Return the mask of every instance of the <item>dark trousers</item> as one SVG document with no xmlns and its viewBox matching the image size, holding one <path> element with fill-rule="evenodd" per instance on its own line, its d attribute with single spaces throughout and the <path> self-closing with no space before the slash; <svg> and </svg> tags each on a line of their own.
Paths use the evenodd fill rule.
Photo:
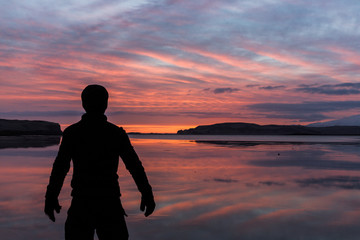
<svg viewBox="0 0 360 240">
<path fill-rule="evenodd" d="M 120 198 L 97 198 L 93 199 L 83 198 L 73 198 L 71 205 L 68 211 L 68 216 L 65 225 L 65 240 L 94 240 L 95 230 L 99 240 L 127 240 L 129 236 L 124 216 L 126 215 L 121 203 Z"/>
</svg>

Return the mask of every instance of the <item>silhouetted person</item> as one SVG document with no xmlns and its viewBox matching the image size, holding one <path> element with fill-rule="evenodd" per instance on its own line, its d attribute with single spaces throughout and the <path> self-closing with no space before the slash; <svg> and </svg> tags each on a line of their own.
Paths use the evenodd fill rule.
<svg viewBox="0 0 360 240">
<path fill-rule="evenodd" d="M 120 156 L 131 174 L 142 196 L 141 200 L 140 209 L 145 212 L 145 216 L 149 216 L 154 211 L 155 205 L 152 190 L 141 162 L 133 148 L 125 131 L 109 122 L 104 114 L 107 107 L 108 93 L 104 87 L 97 85 L 89 85 L 83 91 L 81 95 L 83 107 L 86 111 L 81 120 L 65 129 L 57 157 L 54 162 L 46 194 L 45 207 L 44 211 L 52 221 L 55 221 L 54 210 L 59 214 L 61 207 L 57 201 L 66 175 L 70 168 L 70 161 L 73 160 L 73 175 L 71 183 L 73 197 L 65 225 L 65 240 L 82 240 L 93 239 L 95 230 L 100 240 L 117 240 L 128 239 L 128 233 L 124 217 L 126 213 L 121 205 L 117 171 Z"/>
</svg>

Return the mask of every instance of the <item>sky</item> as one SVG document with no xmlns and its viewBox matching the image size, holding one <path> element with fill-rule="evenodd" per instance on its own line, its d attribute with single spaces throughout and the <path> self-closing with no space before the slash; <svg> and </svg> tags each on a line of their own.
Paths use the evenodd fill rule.
<svg viewBox="0 0 360 240">
<path fill-rule="evenodd" d="M 174 0 L 132 0 L 128 1 L 106 0 L 72 0 L 56 1 L 34 0 L 0 0 L 0 118 L 15 119 L 39 119 L 59 122 L 64 127 L 79 120 L 84 111 L 81 106 L 80 95 L 84 87 L 90 84 L 100 84 L 107 88 L 110 96 L 107 114 L 109 120 L 118 125 L 124 126 L 127 131 L 154 132 L 175 132 L 180 129 L 222 122 L 250 122 L 260 124 L 305 124 L 332 120 L 359 114 L 360 110 L 360 2 L 355 0 L 207 0 L 188 1 Z"/>
</svg>

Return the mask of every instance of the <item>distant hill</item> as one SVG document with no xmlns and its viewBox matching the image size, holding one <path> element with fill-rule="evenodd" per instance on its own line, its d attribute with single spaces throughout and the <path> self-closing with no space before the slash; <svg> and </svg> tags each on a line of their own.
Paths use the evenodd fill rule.
<svg viewBox="0 0 360 240">
<path fill-rule="evenodd" d="M 196 128 L 192 128 L 185 130 L 179 130 L 176 134 L 211 135 L 360 135 L 360 126 L 340 126 L 318 127 L 313 127 L 298 125 L 261 125 L 249 123 L 217 123 L 219 124 L 197 126 Z"/>
<path fill-rule="evenodd" d="M 353 115 L 353 116 L 342 118 L 337 120 L 322 122 L 315 123 L 307 125 L 307 126 L 314 127 L 319 127 L 338 126 L 360 126 L 360 115 Z"/>
<path fill-rule="evenodd" d="M 41 121 L 19 120 L 14 120 L 0 119 L 0 136 L 9 136 L 32 135 L 61 135 L 62 133 L 60 126 L 58 123 L 49 122 L 45 121 Z"/>
</svg>

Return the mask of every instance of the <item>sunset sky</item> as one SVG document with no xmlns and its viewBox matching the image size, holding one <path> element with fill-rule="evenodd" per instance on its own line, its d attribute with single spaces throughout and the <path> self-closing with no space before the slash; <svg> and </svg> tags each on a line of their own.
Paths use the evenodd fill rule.
<svg viewBox="0 0 360 240">
<path fill-rule="evenodd" d="M 87 84 L 101 84 L 108 89 L 110 96 L 107 114 L 110 121 L 123 126 L 128 131 L 155 132 L 175 132 L 179 129 L 221 122 L 251 122 L 261 124 L 304 124 L 335 119 L 360 114 L 360 1 L 348 0 L 202 0 L 193 1 L 169 0 L 131 0 L 127 1 L 109 0 L 76 0 L 56 1 L 34 0 L 0 0 L 0 118 L 15 119 L 35 119 L 55 121 L 65 126 L 79 120 L 82 113 L 80 93 Z"/>
</svg>

